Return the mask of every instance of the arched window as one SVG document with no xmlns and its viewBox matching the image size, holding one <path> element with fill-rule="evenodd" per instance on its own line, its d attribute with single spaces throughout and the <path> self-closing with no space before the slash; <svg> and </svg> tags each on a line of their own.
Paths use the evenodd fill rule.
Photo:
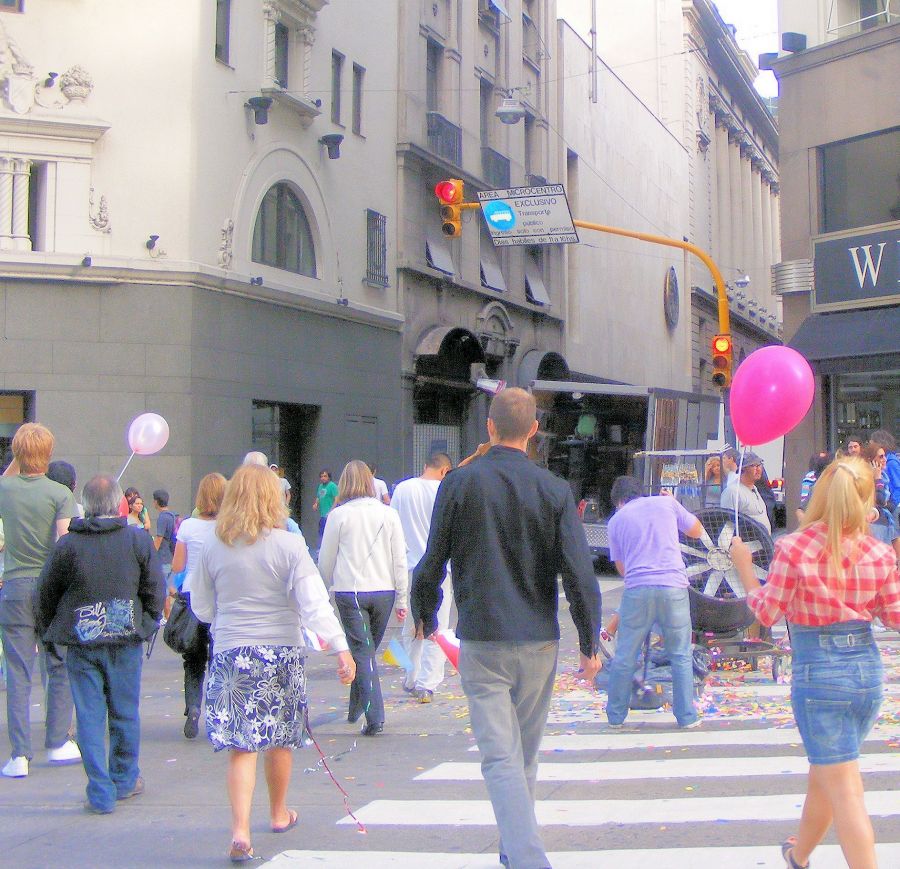
<svg viewBox="0 0 900 869">
<path fill-rule="evenodd" d="M 279 182 L 270 188 L 263 199 L 258 212 L 253 235 L 252 261 L 310 277 L 316 277 L 316 261 L 312 232 L 301 201 L 286 182 Z"/>
</svg>

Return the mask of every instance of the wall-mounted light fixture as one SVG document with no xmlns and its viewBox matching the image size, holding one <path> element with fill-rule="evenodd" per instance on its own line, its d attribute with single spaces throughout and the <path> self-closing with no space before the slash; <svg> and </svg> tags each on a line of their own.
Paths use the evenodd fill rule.
<svg viewBox="0 0 900 869">
<path fill-rule="evenodd" d="M 740 276 L 733 281 L 736 287 L 743 289 L 750 285 L 751 281 L 749 274 L 739 267 L 737 270 L 739 272 Z"/>
<path fill-rule="evenodd" d="M 55 84 L 57 77 L 58 79 L 59 74 L 55 72 L 49 72 L 44 82 L 44 86 L 47 88 L 52 88 Z"/>
<path fill-rule="evenodd" d="M 273 99 L 269 97 L 263 97 L 255 96 L 248 99 L 244 107 L 253 109 L 254 117 L 254 121 L 256 125 L 265 125 L 268 121 L 268 112 L 273 103 Z"/>
<path fill-rule="evenodd" d="M 336 304 L 346 307 L 349 306 L 349 299 L 345 297 L 340 297 L 336 299 Z"/>
<path fill-rule="evenodd" d="M 80 264 L 84 267 L 90 267 L 92 264 L 92 258 L 90 254 L 85 254 Z"/>
<path fill-rule="evenodd" d="M 325 146 L 327 150 L 328 158 L 333 160 L 340 158 L 340 146 L 344 139 L 343 134 L 326 134 L 319 139 L 320 143 Z"/>
<path fill-rule="evenodd" d="M 156 247 L 159 239 L 159 235 L 155 234 L 151 234 L 145 244 L 148 251 L 153 251 Z"/>
<path fill-rule="evenodd" d="M 249 278 L 251 286 L 261 286 L 263 283 L 263 277 L 259 276 Z"/>
</svg>

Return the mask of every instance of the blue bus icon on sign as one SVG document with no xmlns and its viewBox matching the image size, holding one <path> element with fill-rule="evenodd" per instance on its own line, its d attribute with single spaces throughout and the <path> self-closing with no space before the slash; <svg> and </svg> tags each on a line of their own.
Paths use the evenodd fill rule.
<svg viewBox="0 0 900 869">
<path fill-rule="evenodd" d="M 491 228 L 500 231 L 507 231 L 514 228 L 516 221 L 515 213 L 510 203 L 503 200 L 494 200 L 483 205 L 483 212 L 486 220 Z"/>
</svg>

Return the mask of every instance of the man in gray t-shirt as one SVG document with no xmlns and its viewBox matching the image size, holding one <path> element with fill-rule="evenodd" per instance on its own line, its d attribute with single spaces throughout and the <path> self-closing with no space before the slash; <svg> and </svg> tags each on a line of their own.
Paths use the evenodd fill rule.
<svg viewBox="0 0 900 869">
<path fill-rule="evenodd" d="M 46 646 L 37 632 L 34 619 L 34 604 L 39 574 L 57 539 L 67 532 L 69 521 L 77 512 L 72 491 L 45 476 L 54 443 L 53 436 L 44 426 L 28 422 L 17 431 L 12 444 L 14 459 L 0 479 L 0 513 L 5 533 L 4 580 L 0 595 L 0 629 L 6 660 L 8 734 L 11 746 L 10 760 L 2 769 L 3 776 L 19 778 L 27 776 L 29 763 L 33 756 L 30 732 L 30 697 L 36 645 L 40 651 L 47 673 L 46 746 L 50 763 L 65 763 L 81 760 L 77 746 L 67 738 L 72 719 L 73 705 L 64 661 L 54 648 Z"/>
<path fill-rule="evenodd" d="M 762 478 L 763 466 L 762 460 L 757 454 L 748 451 L 744 456 L 740 478 L 733 481 L 723 490 L 720 499 L 720 506 L 733 511 L 737 503 L 738 514 L 755 521 L 764 526 L 767 532 L 771 533 L 771 528 L 764 500 L 757 489 L 755 483 Z"/>
</svg>

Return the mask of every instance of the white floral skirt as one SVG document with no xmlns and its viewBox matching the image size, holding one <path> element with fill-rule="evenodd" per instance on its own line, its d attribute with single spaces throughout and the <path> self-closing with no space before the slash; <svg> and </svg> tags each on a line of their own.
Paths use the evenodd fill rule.
<svg viewBox="0 0 900 869">
<path fill-rule="evenodd" d="M 206 724 L 208 737 L 216 751 L 227 748 L 256 752 L 278 747 L 299 748 L 303 746 L 304 722 L 307 704 L 304 649 L 300 647 L 259 645 L 238 647 L 214 654 L 206 686 Z"/>
</svg>

